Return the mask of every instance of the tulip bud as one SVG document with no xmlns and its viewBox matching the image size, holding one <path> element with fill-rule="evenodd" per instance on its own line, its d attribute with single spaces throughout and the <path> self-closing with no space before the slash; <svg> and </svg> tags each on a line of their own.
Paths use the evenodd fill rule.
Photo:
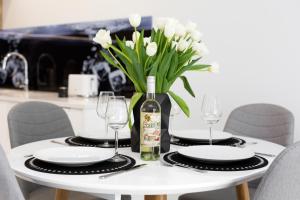
<svg viewBox="0 0 300 200">
<path fill-rule="evenodd" d="M 174 21 L 172 20 L 168 20 L 167 24 L 165 26 L 164 33 L 165 37 L 170 38 L 172 38 L 174 36 L 175 32 L 175 25 L 176 25 Z"/>
<path fill-rule="evenodd" d="M 97 33 L 95 37 L 94 36 L 93 41 L 99 44 L 104 48 L 108 48 L 110 44 L 111 45 L 112 44 L 112 40 L 110 35 L 110 31 L 107 31 L 103 29 L 100 29 Z"/>
<path fill-rule="evenodd" d="M 209 52 L 209 51 L 207 47 L 203 42 L 199 43 L 198 42 L 194 42 L 192 45 L 192 49 L 195 51 L 198 56 L 202 57 L 210 53 Z"/>
<path fill-rule="evenodd" d="M 214 62 L 213 62 L 210 66 L 208 70 L 210 72 L 215 73 L 219 73 L 220 72 L 220 68 L 218 63 Z"/>
<path fill-rule="evenodd" d="M 144 40 L 144 46 L 145 46 L 151 42 L 151 37 L 145 37 Z"/>
<path fill-rule="evenodd" d="M 188 48 L 189 44 L 186 40 L 182 39 L 179 39 L 181 40 L 178 42 L 178 50 L 180 51 L 184 51 Z"/>
<path fill-rule="evenodd" d="M 178 43 L 179 42 L 173 41 L 172 41 L 171 46 L 171 47 L 176 49 L 177 51 Z"/>
<path fill-rule="evenodd" d="M 167 18 L 159 17 L 161 18 L 156 18 L 154 21 L 154 28 L 155 30 L 159 29 L 160 30 L 164 30 L 165 26 L 167 22 Z"/>
<path fill-rule="evenodd" d="M 154 56 L 156 54 L 157 50 L 157 44 L 154 42 L 152 42 L 148 44 L 146 50 L 146 54 L 149 56 Z"/>
<path fill-rule="evenodd" d="M 185 36 L 186 32 L 186 30 L 184 26 L 182 24 L 178 23 L 177 24 L 175 28 L 175 34 L 177 37 L 181 37 Z"/>
<path fill-rule="evenodd" d="M 189 21 L 186 25 L 186 31 L 189 33 L 193 32 L 197 27 L 197 24 L 193 22 Z"/>
<path fill-rule="evenodd" d="M 134 33 L 133 31 L 132 40 L 135 44 L 136 42 L 139 38 L 140 37 L 140 33 L 137 31 L 135 31 Z"/>
<path fill-rule="evenodd" d="M 134 42 L 132 41 L 126 41 L 125 44 L 126 46 L 132 48 L 130 49 L 134 49 Z"/>
<path fill-rule="evenodd" d="M 138 27 L 140 25 L 141 21 L 141 16 L 138 14 L 132 14 L 131 16 L 130 14 L 129 21 L 131 25 L 131 26 L 136 27 Z"/>
<path fill-rule="evenodd" d="M 191 37 L 193 41 L 198 42 L 199 42 L 201 38 L 203 35 L 202 33 L 196 30 L 195 30 L 191 32 Z"/>
</svg>

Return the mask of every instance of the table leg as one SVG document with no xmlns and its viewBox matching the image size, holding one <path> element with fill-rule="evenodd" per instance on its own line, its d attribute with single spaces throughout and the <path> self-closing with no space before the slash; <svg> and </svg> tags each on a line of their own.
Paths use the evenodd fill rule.
<svg viewBox="0 0 300 200">
<path fill-rule="evenodd" d="M 240 200 L 250 200 L 250 198 L 248 184 L 249 183 L 245 182 L 241 184 L 236 186 L 237 199 Z"/>
<path fill-rule="evenodd" d="M 55 200 L 68 200 L 68 191 L 66 190 L 60 189 L 56 189 L 55 194 Z"/>
<path fill-rule="evenodd" d="M 167 200 L 167 195 L 145 195 L 144 198 L 144 200 Z"/>
</svg>

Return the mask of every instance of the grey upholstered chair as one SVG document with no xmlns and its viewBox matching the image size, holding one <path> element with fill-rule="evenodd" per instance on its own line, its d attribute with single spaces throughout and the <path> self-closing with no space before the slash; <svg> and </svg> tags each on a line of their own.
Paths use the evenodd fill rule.
<svg viewBox="0 0 300 200">
<path fill-rule="evenodd" d="M 44 102 L 30 101 L 32 102 L 27 102 L 18 104 L 11 109 L 8 114 L 8 124 L 10 136 L 10 140 L 12 148 L 17 146 L 36 141 L 55 138 L 60 137 L 72 136 L 74 133 L 69 119 L 67 115 L 63 109 L 56 105 Z"/>
<path fill-rule="evenodd" d="M 7 200 L 24 200 L 24 198 L 21 191 L 16 179 L 9 165 L 6 157 L 1 145 L 0 146 L 0 186 L 1 184 L 0 191 L 0 199 Z"/>
<path fill-rule="evenodd" d="M 224 131 L 232 133 L 236 135 L 246 136 L 258 138 L 262 139 L 286 146 L 290 145 L 293 141 L 294 131 L 294 118 L 292 113 L 288 110 L 280 106 L 269 104 L 249 104 L 237 108 L 232 111 L 228 118 L 224 128 Z M 225 189 L 208 192 L 200 193 L 193 193 L 181 195 L 178 200 L 207 200 L 228 199 L 232 200 L 236 199 L 235 187 Z M 259 180 L 256 180 L 249 183 L 250 196 L 253 196 L 257 187 L 259 183 Z"/>
<path fill-rule="evenodd" d="M 292 113 L 288 110 L 280 106 L 269 104 L 249 104 L 237 108 L 230 114 L 225 126 L 224 131 L 226 131 L 238 135 L 246 136 L 263 139 L 268 141 L 287 146 L 293 143 L 294 131 L 294 117 Z"/>
<path fill-rule="evenodd" d="M 254 200 L 295 200 L 300 198 L 300 175 L 299 171 L 300 167 L 300 142 L 298 142 L 284 150 L 274 161 L 262 180 L 255 193 Z"/>
<path fill-rule="evenodd" d="M 32 101 L 18 104 L 11 109 L 8 115 L 8 124 L 11 144 L 12 148 L 17 146 L 36 141 L 60 137 L 73 136 L 74 132 L 69 119 L 67 115 L 63 109 L 53 104 L 44 102 Z M 54 199 L 55 191 L 53 188 L 50 188 L 31 183 L 20 179 L 18 181 L 24 196 L 27 199 L 33 200 L 44 199 L 42 200 L 50 199 Z M 89 199 L 93 198 L 86 195 L 82 198 L 82 194 L 72 192 L 70 195 L 75 197 L 71 199 Z"/>
</svg>

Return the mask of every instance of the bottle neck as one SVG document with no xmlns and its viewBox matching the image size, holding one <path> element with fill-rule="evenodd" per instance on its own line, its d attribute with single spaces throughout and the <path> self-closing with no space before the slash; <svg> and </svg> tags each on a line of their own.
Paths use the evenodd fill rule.
<svg viewBox="0 0 300 200">
<path fill-rule="evenodd" d="M 148 80 L 147 81 L 147 94 L 146 98 L 149 99 L 155 99 L 155 79 L 150 79 Z"/>
<path fill-rule="evenodd" d="M 151 92 L 147 92 L 146 97 L 148 99 L 155 99 L 155 93 Z"/>
</svg>

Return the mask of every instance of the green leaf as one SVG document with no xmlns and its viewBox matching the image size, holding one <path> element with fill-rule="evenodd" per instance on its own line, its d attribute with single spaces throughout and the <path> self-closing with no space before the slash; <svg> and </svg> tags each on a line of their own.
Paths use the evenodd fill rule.
<svg viewBox="0 0 300 200">
<path fill-rule="evenodd" d="M 181 76 L 184 72 L 189 71 L 195 71 L 202 70 L 210 66 L 211 65 L 204 65 L 200 64 L 198 65 L 187 65 L 183 67 L 177 72 L 176 73 L 174 77 L 173 78 Z"/>
<path fill-rule="evenodd" d="M 167 75 L 167 79 L 170 80 L 171 77 L 174 76 L 175 73 L 177 68 L 178 62 L 178 54 L 179 53 L 175 52 L 174 56 L 173 56 L 169 70 Z"/>
<path fill-rule="evenodd" d="M 151 66 L 151 69 L 149 73 L 150 76 L 156 76 L 157 72 L 157 69 L 159 64 L 162 57 L 161 54 Z"/>
<path fill-rule="evenodd" d="M 185 63 L 187 63 L 191 58 L 194 54 L 193 50 L 191 48 L 189 49 L 180 55 L 179 54 L 178 62 L 178 66 L 181 67 L 185 65 Z"/>
<path fill-rule="evenodd" d="M 163 82 L 166 76 L 166 74 L 170 66 L 170 63 L 172 58 L 173 52 L 169 52 L 163 57 L 162 61 L 159 66 L 156 75 L 156 84 L 157 92 L 160 93 L 162 92 L 163 84 Z"/>
<path fill-rule="evenodd" d="M 132 128 L 132 124 L 131 115 L 132 112 L 134 107 L 141 97 L 142 97 L 143 93 L 139 93 L 138 92 L 134 93 L 134 94 L 131 99 L 129 109 L 129 114 L 128 112 L 129 116 L 128 115 L 129 119 L 129 123 L 128 124 L 130 129 Z"/>
<path fill-rule="evenodd" d="M 171 91 L 168 91 L 168 92 L 170 95 L 182 110 L 188 118 L 189 116 L 190 118 L 190 112 L 189 108 L 183 99 Z"/>
<path fill-rule="evenodd" d="M 119 68 L 119 67 L 115 62 L 109 55 L 102 51 L 100 51 L 101 54 L 108 63 L 117 68 Z"/>
<path fill-rule="evenodd" d="M 189 93 L 191 96 L 195 97 L 195 95 L 189 83 L 187 78 L 184 76 L 180 76 L 180 79 L 183 81 L 184 87 Z"/>
</svg>

